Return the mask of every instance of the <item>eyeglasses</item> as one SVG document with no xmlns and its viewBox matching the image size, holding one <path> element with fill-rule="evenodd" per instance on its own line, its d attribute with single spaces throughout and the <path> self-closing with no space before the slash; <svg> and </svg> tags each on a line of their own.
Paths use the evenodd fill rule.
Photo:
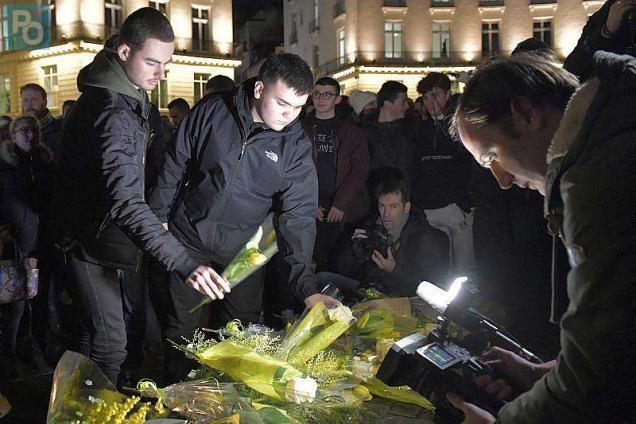
<svg viewBox="0 0 636 424">
<path fill-rule="evenodd" d="M 35 130 L 33 128 L 29 127 L 24 127 L 16 129 L 13 132 L 14 134 L 21 133 L 26 135 L 27 133 L 34 134 L 35 132 Z"/>
<path fill-rule="evenodd" d="M 323 98 L 327 100 L 329 100 L 332 98 L 337 97 L 337 94 L 329 92 L 319 93 L 321 92 L 315 91 L 312 93 L 312 97 L 318 99 Z"/>
</svg>

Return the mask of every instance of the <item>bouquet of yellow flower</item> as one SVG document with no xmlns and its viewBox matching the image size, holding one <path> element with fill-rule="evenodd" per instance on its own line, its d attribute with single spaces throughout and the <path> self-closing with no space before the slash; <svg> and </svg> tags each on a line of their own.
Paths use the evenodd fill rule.
<svg viewBox="0 0 636 424">
<path fill-rule="evenodd" d="M 112 383 L 90 359 L 76 352 L 66 351 L 59 361 L 54 374 L 47 418 L 47 424 L 101 424 L 105 423 L 138 424 L 144 423 L 150 406 L 146 403 L 139 403 L 139 397 L 128 397 L 118 392 Z"/>
<path fill-rule="evenodd" d="M 276 235 L 273 223 L 273 214 L 270 213 L 251 238 L 226 267 L 221 276 L 227 280 L 232 289 L 263 266 L 275 255 L 278 250 Z M 206 297 L 189 312 L 193 312 L 211 301 L 210 297 Z"/>
</svg>

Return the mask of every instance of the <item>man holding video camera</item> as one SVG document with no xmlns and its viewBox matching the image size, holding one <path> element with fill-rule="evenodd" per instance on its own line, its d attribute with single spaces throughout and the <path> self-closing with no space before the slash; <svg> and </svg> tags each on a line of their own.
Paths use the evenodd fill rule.
<svg viewBox="0 0 636 424">
<path fill-rule="evenodd" d="M 511 400 L 498 412 L 497 423 L 622 423 L 636 420 L 636 262 L 636 115 L 636 59 L 599 51 L 595 56 L 595 75 L 573 95 L 578 85 L 576 77 L 541 57 L 525 54 L 492 62 L 477 71 L 466 86 L 455 116 L 455 123 L 463 143 L 481 165 L 490 169 L 503 189 L 516 185 L 537 190 L 546 197 L 545 206 L 551 231 L 559 234 L 567 250 L 571 267 L 567 282 L 570 305 L 561 320 L 561 350 L 556 360 L 540 365 L 531 364 L 513 353 L 495 347 L 484 356 L 501 379 L 480 376 L 476 383 L 500 399 Z M 449 393 L 450 402 L 465 413 L 465 423 L 491 423 L 495 417 Z"/>
<path fill-rule="evenodd" d="M 371 284 L 390 296 L 414 296 L 418 283 L 423 280 L 444 282 L 448 279 L 449 259 L 448 254 L 449 242 L 445 233 L 432 227 L 428 222 L 424 213 L 411 208 L 410 193 L 406 181 L 398 176 L 387 178 L 380 182 L 376 190 L 377 202 L 377 213 L 368 221 L 364 227 L 355 229 L 352 238 L 348 240 L 337 263 L 337 268 L 341 275 L 329 273 L 319 273 L 318 278 L 322 283 L 333 282 L 340 287 L 352 291 L 356 290 L 360 283 Z"/>
</svg>

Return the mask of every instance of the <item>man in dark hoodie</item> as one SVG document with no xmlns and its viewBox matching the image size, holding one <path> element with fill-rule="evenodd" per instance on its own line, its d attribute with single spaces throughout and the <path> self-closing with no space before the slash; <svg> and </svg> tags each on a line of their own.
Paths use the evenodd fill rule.
<svg viewBox="0 0 636 424">
<path fill-rule="evenodd" d="M 302 124 L 313 143 L 314 155 L 318 174 L 319 206 L 316 212 L 317 230 L 314 258 L 318 271 L 328 271 L 332 262 L 334 249 L 344 229 L 346 223 L 354 224 L 366 216 L 369 210 L 365 184 L 368 175 L 369 159 L 368 151 L 362 132 L 350 116 L 337 116 L 335 106 L 341 102 L 339 82 L 329 77 L 324 77 L 317 80 L 312 96 L 315 111 L 304 118 Z"/>
<path fill-rule="evenodd" d="M 199 266 L 182 245 L 164 227 L 145 202 L 144 191 L 144 159 L 150 132 L 148 119 L 150 107 L 146 92 L 153 89 L 164 75 L 165 65 L 170 61 L 174 48 L 174 35 L 170 24 L 163 14 L 152 8 L 141 8 L 130 15 L 123 24 L 115 50 L 106 48 L 97 54 L 93 62 L 82 70 L 77 78 L 81 95 L 69 116 L 60 155 L 60 172 L 54 207 L 57 221 L 55 239 L 67 251 L 77 302 L 81 309 L 82 340 L 81 351 L 90 356 L 113 382 L 117 382 L 121 365 L 126 357 L 126 335 L 117 270 L 139 270 L 143 251 L 148 252 L 192 288 L 212 298 L 222 298 L 224 290 L 229 291 L 227 284 L 210 266 Z"/>
<path fill-rule="evenodd" d="M 413 200 L 414 205 L 425 211 L 428 220 L 432 226 L 445 232 L 449 237 L 451 245 L 451 269 L 457 275 L 465 275 L 474 270 L 473 235 L 473 218 L 469 196 L 469 187 L 473 160 L 460 141 L 451 137 L 449 133 L 449 126 L 455 103 L 451 95 L 451 82 L 446 74 L 431 72 L 418 83 L 417 89 L 422 96 L 423 104 L 430 119 L 423 120 L 420 130 L 419 139 L 415 149 Z"/>
<path fill-rule="evenodd" d="M 244 82 L 235 93 L 221 93 L 207 96 L 194 106 L 179 127 L 173 145 L 169 147 L 157 187 L 150 194 L 150 204 L 159 217 L 194 256 L 221 269 L 236 255 L 265 219 L 277 198 L 281 207 L 275 224 L 279 235 L 279 247 L 285 260 L 290 267 L 289 284 L 295 296 L 309 306 L 321 301 L 331 304 L 338 303 L 335 299 L 318 294 L 312 261 L 315 233 L 315 212 L 317 208 L 318 182 L 312 156 L 312 145 L 297 118 L 313 87 L 313 76 L 307 64 L 298 56 L 291 54 L 270 55 L 262 65 L 258 77 Z M 210 310 L 215 326 L 238 317 L 245 324 L 259 321 L 263 296 L 262 273 L 257 272 L 232 290 L 232 294 Z M 201 309 L 192 314 L 188 311 L 201 301 L 200 293 L 183 286 L 173 271 L 168 283 L 170 304 L 166 305 L 165 337 L 172 340 L 191 338 L 201 315 Z M 168 380 L 177 380 L 184 377 L 189 369 L 180 353 L 171 348 L 166 353 Z"/>
</svg>

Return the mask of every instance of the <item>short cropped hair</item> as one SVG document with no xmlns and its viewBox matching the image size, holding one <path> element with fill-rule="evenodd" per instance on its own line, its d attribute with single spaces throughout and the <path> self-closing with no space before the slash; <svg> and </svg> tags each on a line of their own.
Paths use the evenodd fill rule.
<svg viewBox="0 0 636 424">
<path fill-rule="evenodd" d="M 460 98 L 451 130 L 457 135 L 457 122 L 459 117 L 471 124 L 480 127 L 487 125 L 497 125 L 508 134 L 513 134 L 512 127 L 511 101 L 518 98 L 527 98 L 536 105 L 543 106 L 551 106 L 564 111 L 570 98 L 579 85 L 577 77 L 562 68 L 544 56 L 530 53 L 520 53 L 508 58 L 495 60 L 478 69 L 473 75 L 467 84 Z"/>
<path fill-rule="evenodd" d="M 391 102 L 395 101 L 399 94 L 400 93 L 407 93 L 407 86 L 397 81 L 389 80 L 384 83 L 381 87 L 377 95 L 377 103 L 379 107 L 383 106 L 385 101 L 389 101 Z"/>
<path fill-rule="evenodd" d="M 23 92 L 26 90 L 33 90 L 39 92 L 45 101 L 47 100 L 47 94 L 44 88 L 38 84 L 34 83 L 28 83 L 20 88 L 20 96 L 22 96 Z"/>
<path fill-rule="evenodd" d="M 190 107 L 188 103 L 185 99 L 181 98 L 177 98 L 168 103 L 167 107 L 168 109 L 172 109 L 174 108 L 184 112 L 190 111 Z"/>
<path fill-rule="evenodd" d="M 334 79 L 330 77 L 320 77 L 315 83 L 315 85 L 330 86 L 335 88 L 336 94 L 336 95 L 340 95 L 340 92 L 341 88 L 339 82 Z"/>
<path fill-rule="evenodd" d="M 267 57 L 259 71 L 258 79 L 265 84 L 274 84 L 280 80 L 288 87 L 293 89 L 297 95 L 302 95 L 309 94 L 313 89 L 313 75 L 307 63 L 297 55 L 290 53 L 282 53 L 278 54 L 272 54 Z"/>
<path fill-rule="evenodd" d="M 392 177 L 379 182 L 375 191 L 376 197 L 378 199 L 382 196 L 387 194 L 400 193 L 402 201 L 404 203 L 410 202 L 410 195 L 411 195 L 409 186 L 406 181 L 403 177 Z"/>
<path fill-rule="evenodd" d="M 429 92 L 435 88 L 439 88 L 445 91 L 450 90 L 451 86 L 451 82 L 449 77 L 446 74 L 438 72 L 431 72 L 419 81 L 417 86 L 417 90 L 420 94 L 424 94 Z"/>
<path fill-rule="evenodd" d="M 168 19 L 159 11 L 150 7 L 144 7 L 137 10 L 128 16 L 122 25 L 121 30 L 118 36 L 118 45 L 125 44 L 129 46 L 133 52 L 141 48 L 148 38 L 152 38 L 164 42 L 173 42 L 175 38 L 172 27 Z"/>
<path fill-rule="evenodd" d="M 219 74 L 212 77 L 208 80 L 206 84 L 205 89 L 206 94 L 212 94 L 222 92 L 232 92 L 236 89 L 234 81 L 230 78 L 224 75 Z"/>
</svg>

